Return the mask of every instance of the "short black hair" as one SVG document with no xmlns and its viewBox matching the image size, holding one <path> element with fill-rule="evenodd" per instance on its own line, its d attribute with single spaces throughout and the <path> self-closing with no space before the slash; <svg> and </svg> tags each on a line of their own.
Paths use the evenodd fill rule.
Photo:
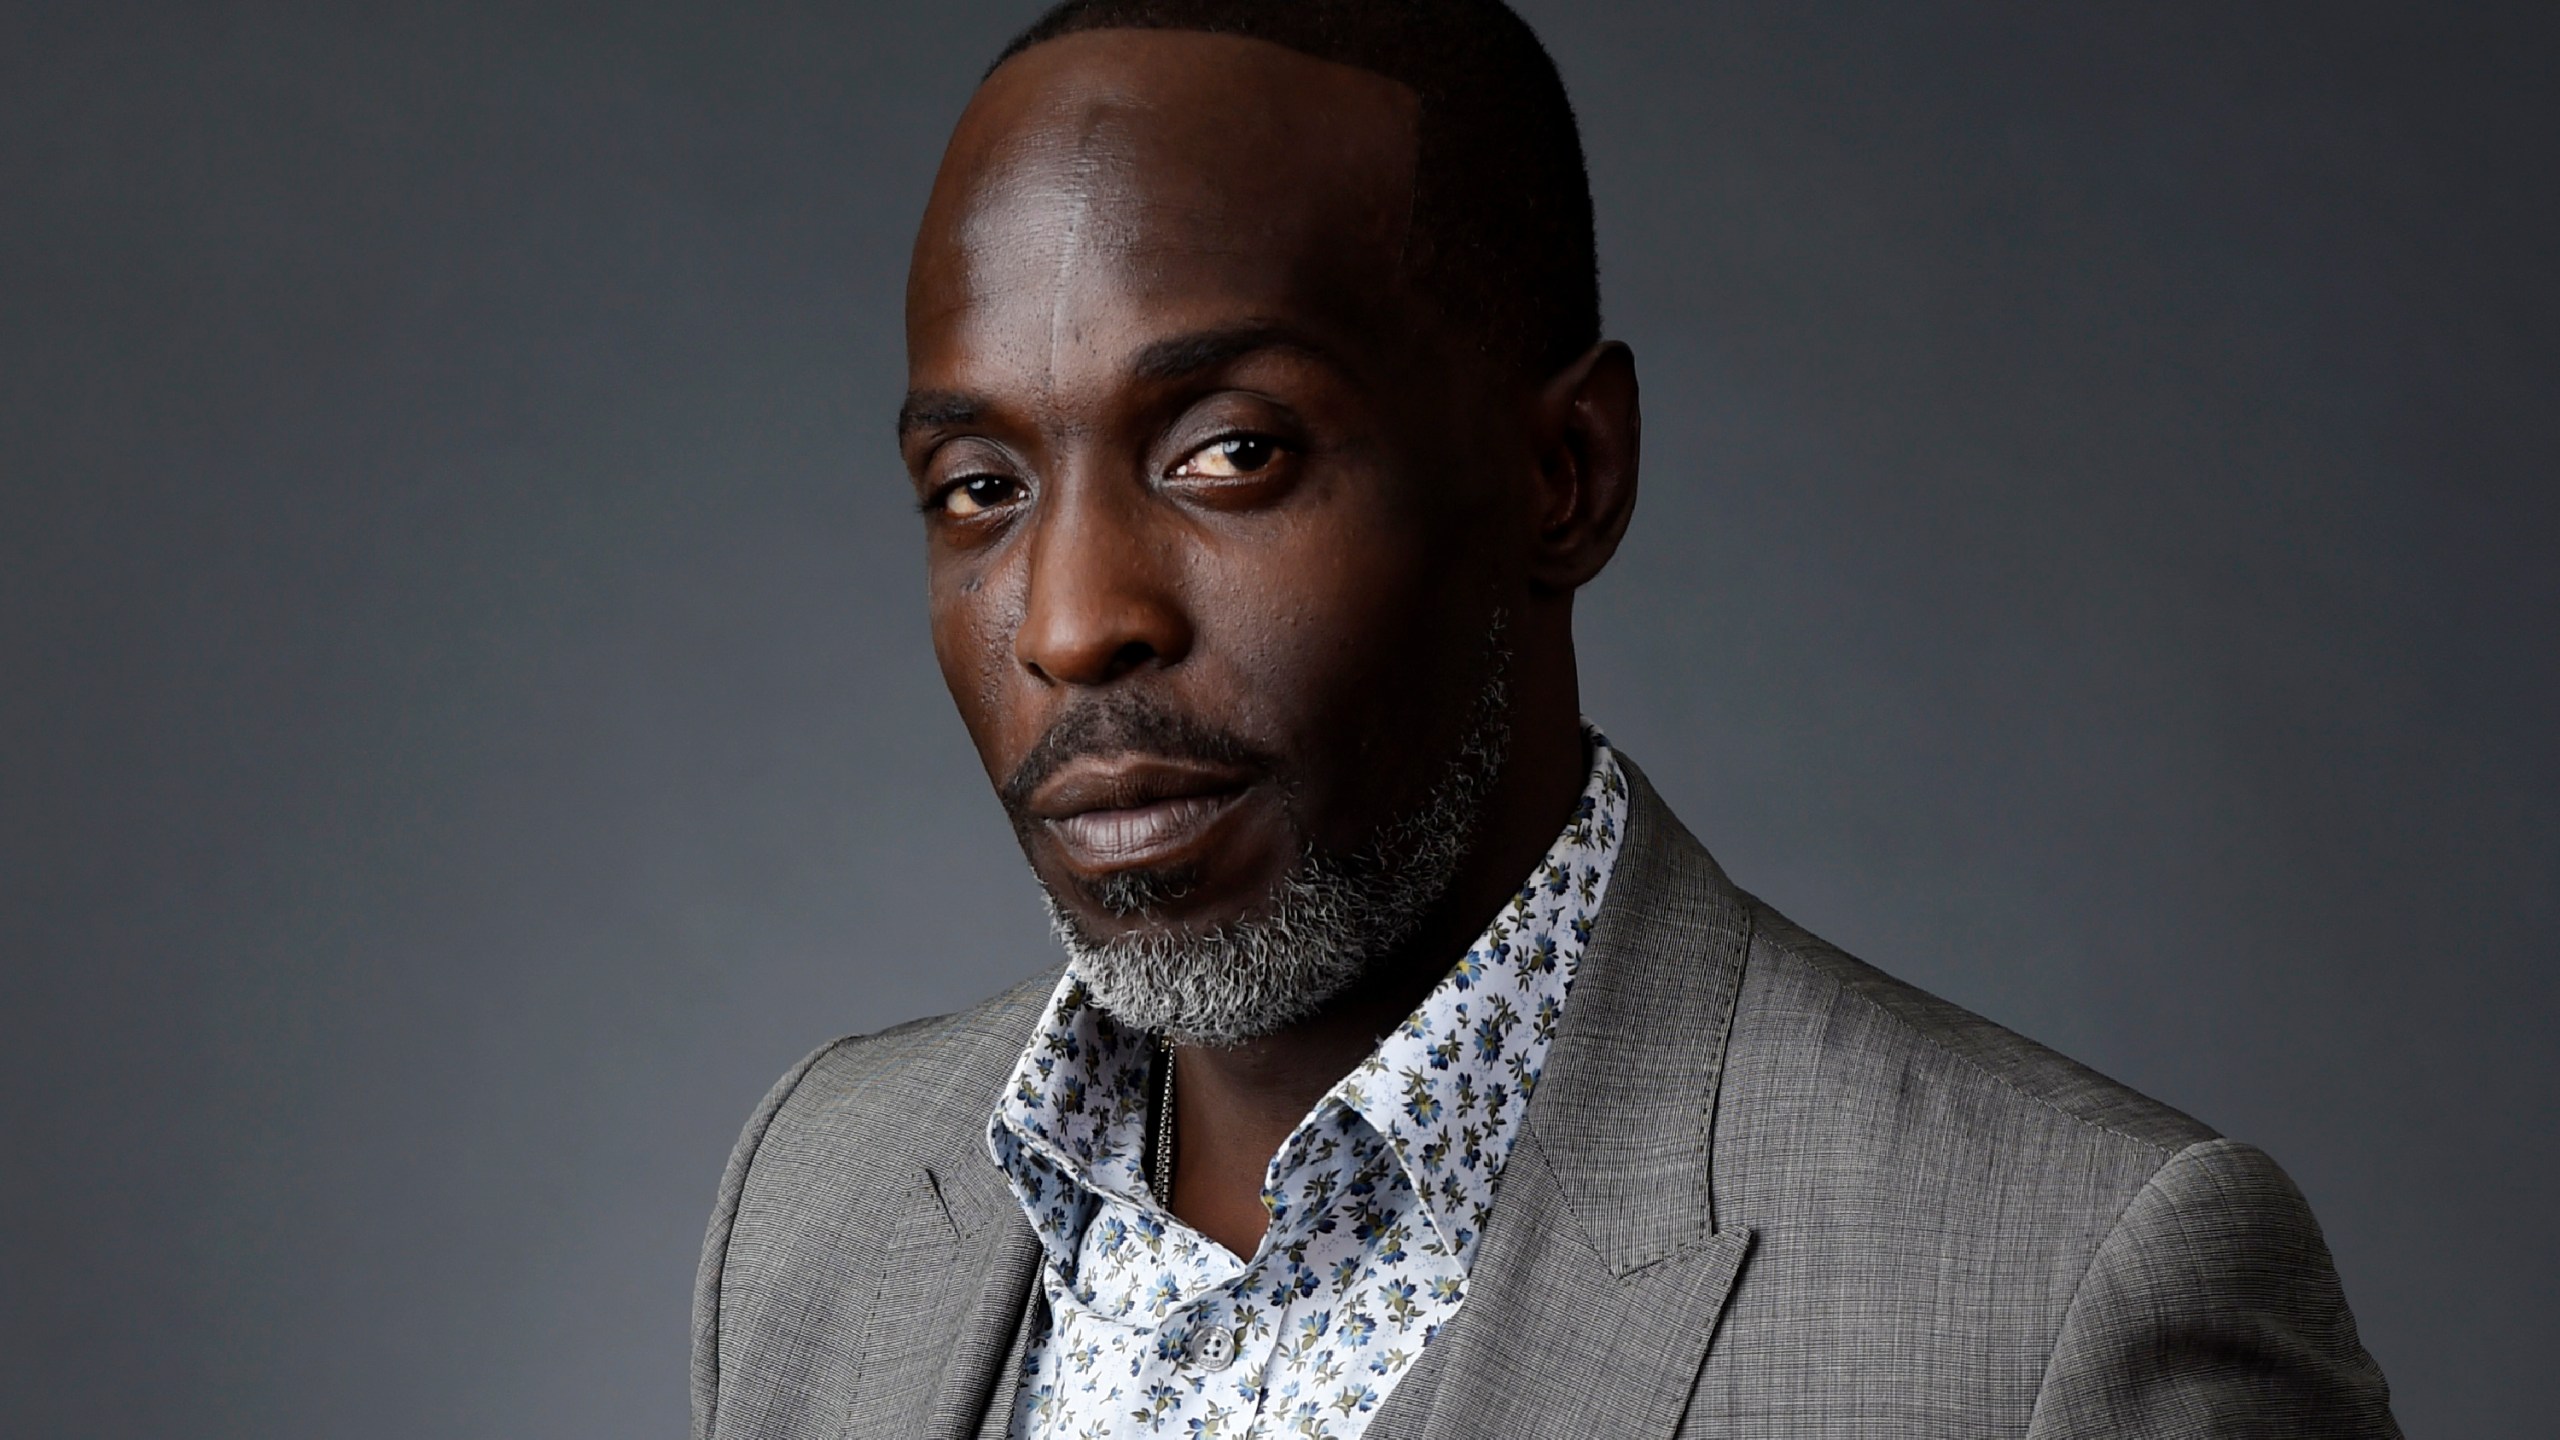
<svg viewBox="0 0 2560 1440">
<path fill-rule="evenodd" d="M 1461 336 L 1470 332 L 1491 356 L 1516 362 L 1541 378 L 1577 358 L 1600 338 L 1599 294 L 1592 203 L 1577 123 L 1559 72 L 1529 25 L 1500 0 L 1061 0 L 1013 40 L 989 69 L 1051 38 L 1100 29 L 1176 29 L 1259 39 L 1395 79 L 1419 95 L 1420 113 L 1410 265 L 1419 289 L 1433 296 Z"/>
</svg>

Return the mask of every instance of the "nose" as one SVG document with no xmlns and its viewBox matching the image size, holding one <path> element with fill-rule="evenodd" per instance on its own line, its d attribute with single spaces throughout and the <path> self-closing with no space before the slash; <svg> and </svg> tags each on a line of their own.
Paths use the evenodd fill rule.
<svg viewBox="0 0 2560 1440">
<path fill-rule="evenodd" d="M 1192 646 L 1192 626 L 1176 585 L 1177 540 L 1149 526 L 1144 497 L 1116 496 L 1096 487 L 1071 482 L 1055 486 L 1035 521 L 1025 608 L 1015 639 L 1015 658 L 1032 676 L 1048 684 L 1102 686 L 1144 666 L 1178 664 Z"/>
</svg>

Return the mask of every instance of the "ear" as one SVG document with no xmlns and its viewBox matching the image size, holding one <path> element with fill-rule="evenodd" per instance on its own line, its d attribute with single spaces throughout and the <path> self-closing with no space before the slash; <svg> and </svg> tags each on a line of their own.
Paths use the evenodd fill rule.
<svg viewBox="0 0 2560 1440">
<path fill-rule="evenodd" d="M 1638 382 L 1631 350 L 1623 342 L 1603 341 L 1555 374 L 1541 389 L 1534 403 L 1539 465 L 1535 535 L 1529 569 L 1531 583 L 1540 588 L 1569 593 L 1596 576 L 1614 554 L 1631 518 L 1637 494 L 1641 427 Z"/>
</svg>

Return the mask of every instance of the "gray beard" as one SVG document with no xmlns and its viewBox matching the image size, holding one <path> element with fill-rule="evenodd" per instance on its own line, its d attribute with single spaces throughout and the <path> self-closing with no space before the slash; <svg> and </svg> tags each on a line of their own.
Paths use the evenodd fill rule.
<svg viewBox="0 0 2560 1440">
<path fill-rule="evenodd" d="M 1507 655 L 1497 629 L 1492 639 L 1489 679 L 1473 706 L 1462 741 L 1419 804 L 1383 827 L 1368 845 L 1348 855 L 1323 854 L 1310 847 L 1274 889 L 1262 911 L 1199 931 L 1169 925 L 1108 937 L 1096 937 L 1052 894 L 1045 895 L 1053 928 L 1091 999 L 1123 1026 L 1165 1036 L 1179 1043 L 1223 1048 L 1273 1034 L 1308 1018 L 1359 982 L 1377 958 L 1404 944 L 1449 891 L 1474 840 L 1507 753 L 1510 720 L 1506 686 Z M 1123 886 L 1104 886 L 1096 896 L 1114 915 L 1140 913 L 1167 898 L 1148 877 L 1132 876 Z"/>
</svg>

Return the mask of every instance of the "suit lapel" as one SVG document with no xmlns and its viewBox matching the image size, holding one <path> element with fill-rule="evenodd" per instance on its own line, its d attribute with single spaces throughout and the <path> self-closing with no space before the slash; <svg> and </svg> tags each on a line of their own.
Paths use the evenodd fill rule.
<svg viewBox="0 0 2560 1440">
<path fill-rule="evenodd" d="M 910 1176 L 883 1236 L 879 1276 L 854 1354 L 862 1357 L 837 1437 L 858 1440 L 971 1440 L 989 1415 L 1003 1416 L 1010 1408 L 1040 1260 L 1039 1246 L 1015 1196 L 984 1148 L 989 1111 L 1057 977 L 1055 970 L 1030 978 L 963 1030 L 947 1057 L 952 1081 L 926 1103 L 918 1128 L 939 1137 Z"/>
<path fill-rule="evenodd" d="M 953 1169 L 945 1185 L 964 1257 L 976 1257 L 979 1282 L 928 1425 L 911 1433 L 933 1440 L 960 1440 L 980 1434 L 982 1420 L 994 1423 L 1001 1434 L 1009 1417 L 1021 1371 L 1022 1353 L 1037 1306 L 1034 1302 L 1042 1251 L 1017 1199 L 989 1157 L 980 1154 Z"/>
<path fill-rule="evenodd" d="M 991 1163 L 972 1165 L 957 1156 L 950 1162 L 918 1173 L 884 1248 L 884 1268 L 864 1338 L 865 1375 L 847 1416 L 843 1436 L 907 1440 L 968 1440 L 979 1433 L 983 1417 L 1009 1409 L 1017 1367 L 1006 1362 L 1018 1353 L 1039 1258 L 1038 1243 Z"/>
<path fill-rule="evenodd" d="M 1621 1275 L 1588 1242 L 1546 1156 L 1528 1141 L 1507 1163 L 1502 1183 L 1505 1224 L 1489 1223 L 1464 1305 L 1427 1351 L 1422 1364 L 1438 1371 L 1413 1398 L 1420 1415 L 1404 1415 L 1405 1388 L 1394 1391 L 1370 1433 L 1377 1440 L 1415 1434 L 1427 1440 L 1463 1440 L 1486 1435 L 1672 1436 L 1678 1426 L 1718 1318 L 1752 1241 L 1748 1229 L 1719 1233 Z"/>
<path fill-rule="evenodd" d="M 1656 1438 L 1674 1433 L 1752 1238 L 1748 1229 L 1716 1229 L 1711 1166 L 1713 1111 L 1751 922 L 1739 894 L 1630 763 L 1629 829 L 1519 1144 L 1504 1169 L 1462 1306 L 1380 1410 L 1369 1435 L 1449 1440 L 1488 1434 L 1599 1434 Z"/>
</svg>

